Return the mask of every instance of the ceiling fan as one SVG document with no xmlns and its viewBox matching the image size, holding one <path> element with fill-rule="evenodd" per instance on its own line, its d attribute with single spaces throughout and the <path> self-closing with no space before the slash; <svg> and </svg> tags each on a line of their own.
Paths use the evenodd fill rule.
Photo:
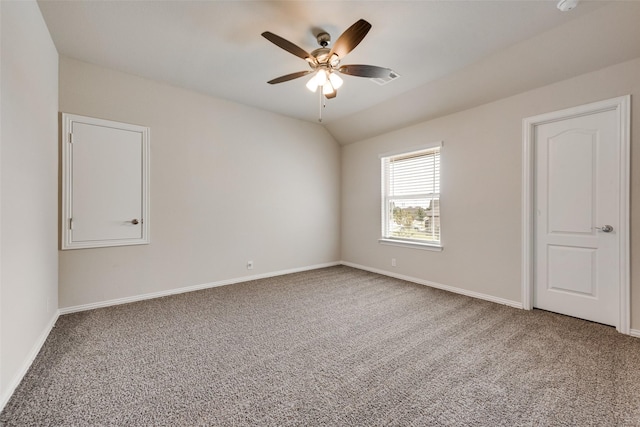
<svg viewBox="0 0 640 427">
<path fill-rule="evenodd" d="M 315 93 L 320 87 L 320 94 L 329 99 L 334 98 L 337 94 L 337 89 L 344 83 L 337 73 L 359 77 L 376 78 L 387 78 L 394 72 L 390 69 L 371 65 L 340 65 L 340 61 L 362 41 L 372 27 L 366 20 L 360 19 L 340 35 L 333 46 L 329 50 L 330 34 L 321 31 L 316 37 L 320 47 L 310 53 L 291 42 L 279 36 L 268 31 L 262 33 L 262 36 L 281 48 L 307 61 L 311 69 L 288 74 L 268 81 L 269 84 L 277 84 L 312 74 L 315 74 L 306 86 Z"/>
</svg>

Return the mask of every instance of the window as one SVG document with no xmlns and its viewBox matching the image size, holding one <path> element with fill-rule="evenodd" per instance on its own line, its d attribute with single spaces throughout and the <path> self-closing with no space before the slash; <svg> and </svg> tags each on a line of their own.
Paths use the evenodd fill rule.
<svg viewBox="0 0 640 427">
<path fill-rule="evenodd" d="M 441 142 L 437 145 L 428 148 L 381 157 L 382 171 L 382 236 L 381 243 L 403 243 L 433 246 L 440 247 L 440 158 Z"/>
</svg>

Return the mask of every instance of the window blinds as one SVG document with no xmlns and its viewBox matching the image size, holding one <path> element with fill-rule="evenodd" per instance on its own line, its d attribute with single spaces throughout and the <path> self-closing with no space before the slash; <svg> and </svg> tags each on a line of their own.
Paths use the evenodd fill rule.
<svg viewBox="0 0 640 427">
<path fill-rule="evenodd" d="M 393 157 L 387 157 L 383 158 L 385 181 L 385 196 L 389 198 L 399 198 L 434 195 L 440 193 L 440 147 Z"/>
</svg>

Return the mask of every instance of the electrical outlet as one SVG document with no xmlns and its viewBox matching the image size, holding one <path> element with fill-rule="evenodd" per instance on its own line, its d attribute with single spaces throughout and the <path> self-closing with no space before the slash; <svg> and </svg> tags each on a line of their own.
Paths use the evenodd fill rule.
<svg viewBox="0 0 640 427">
<path fill-rule="evenodd" d="M 392 258 L 391 261 L 391 265 L 392 267 L 396 267 L 397 263 L 396 265 L 396 258 Z"/>
<path fill-rule="evenodd" d="M 253 262 L 254 261 L 251 260 L 247 261 L 247 268 L 248 270 L 252 270 L 253 268 Z"/>
</svg>

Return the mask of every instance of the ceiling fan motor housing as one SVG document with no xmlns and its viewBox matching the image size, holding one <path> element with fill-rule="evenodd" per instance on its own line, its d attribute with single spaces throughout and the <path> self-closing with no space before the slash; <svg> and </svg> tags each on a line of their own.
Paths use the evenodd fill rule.
<svg viewBox="0 0 640 427">
<path fill-rule="evenodd" d="M 311 52 L 311 54 L 316 60 L 318 65 L 310 64 L 313 69 L 317 68 L 317 66 L 324 66 L 327 68 L 331 68 L 335 67 L 339 64 L 339 60 L 338 56 L 334 54 L 330 59 L 329 57 L 330 49 L 326 47 L 321 47 Z"/>
<path fill-rule="evenodd" d="M 316 60 L 318 64 L 310 64 L 311 68 L 315 69 L 319 67 L 324 68 L 330 69 L 338 65 L 339 61 L 338 56 L 333 54 L 334 58 L 329 58 L 330 49 L 328 48 L 331 38 L 329 34 L 325 32 L 320 32 L 316 37 L 318 43 L 321 47 L 311 52 L 311 54 Z"/>
<path fill-rule="evenodd" d="M 329 34 L 325 32 L 320 32 L 316 37 L 318 43 L 322 48 L 326 48 L 329 44 L 331 39 Z"/>
</svg>

